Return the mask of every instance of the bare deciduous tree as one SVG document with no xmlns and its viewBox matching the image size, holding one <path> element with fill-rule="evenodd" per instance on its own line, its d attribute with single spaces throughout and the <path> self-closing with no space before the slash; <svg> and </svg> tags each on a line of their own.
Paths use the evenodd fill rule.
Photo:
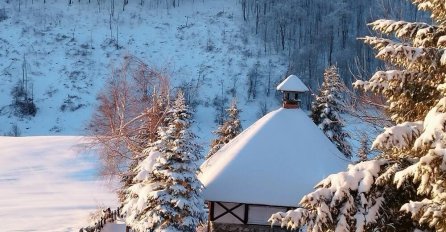
<svg viewBox="0 0 446 232">
<path fill-rule="evenodd" d="M 146 64 L 139 59 L 129 55 L 125 57 L 123 64 L 119 69 L 114 69 L 107 81 L 105 89 L 98 95 L 99 105 L 89 125 L 88 129 L 92 136 L 92 145 L 98 147 L 103 166 L 101 172 L 103 175 L 121 175 L 131 160 L 138 159 L 141 152 L 156 136 L 156 130 L 162 121 L 168 101 L 169 89 L 169 79 L 165 72 L 156 69 Z"/>
</svg>

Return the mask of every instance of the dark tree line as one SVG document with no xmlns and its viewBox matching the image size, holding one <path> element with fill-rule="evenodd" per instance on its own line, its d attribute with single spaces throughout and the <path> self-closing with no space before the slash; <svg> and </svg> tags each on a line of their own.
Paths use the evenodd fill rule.
<svg viewBox="0 0 446 232">
<path fill-rule="evenodd" d="M 403 0 L 339 0 L 335 1 L 315 0 L 283 0 L 279 1 L 261 0 L 242 0 L 240 4 L 244 20 L 249 26 L 252 32 L 263 39 L 263 52 L 269 54 L 281 52 L 289 56 L 289 73 L 300 74 L 303 79 L 313 90 L 317 90 L 322 82 L 322 74 L 326 66 L 335 65 L 339 66 L 339 73 L 344 82 L 351 83 L 354 77 L 352 73 L 360 77 L 368 77 L 381 63 L 375 60 L 373 51 L 359 41 L 357 37 L 362 37 L 370 34 L 366 24 L 380 17 L 395 18 L 404 18 L 410 20 L 426 19 L 426 16 L 420 14 L 410 2 Z"/>
</svg>

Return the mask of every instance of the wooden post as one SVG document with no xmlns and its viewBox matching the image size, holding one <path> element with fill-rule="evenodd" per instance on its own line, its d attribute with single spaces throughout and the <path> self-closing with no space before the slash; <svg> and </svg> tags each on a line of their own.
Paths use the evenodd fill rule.
<svg viewBox="0 0 446 232">
<path fill-rule="evenodd" d="M 248 224 L 249 210 L 249 206 L 250 205 L 246 204 L 244 206 L 244 218 L 243 222 L 245 225 Z"/>
<path fill-rule="evenodd" d="M 210 221 L 214 221 L 214 215 L 215 217 L 214 210 L 214 202 L 210 202 L 210 205 L 209 210 L 210 208 L 209 213 L 209 215 Z"/>
<path fill-rule="evenodd" d="M 208 225 L 207 232 L 211 232 L 211 229 L 212 223 L 211 223 L 214 219 L 214 202 L 208 202 L 209 211 L 208 218 Z"/>
</svg>

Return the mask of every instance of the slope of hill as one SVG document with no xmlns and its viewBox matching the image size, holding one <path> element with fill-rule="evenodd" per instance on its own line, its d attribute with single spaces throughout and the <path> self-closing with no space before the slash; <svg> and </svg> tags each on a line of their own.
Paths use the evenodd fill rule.
<svg viewBox="0 0 446 232">
<path fill-rule="evenodd" d="M 97 93 L 103 87 L 104 79 L 110 74 L 113 67 L 119 66 L 126 54 L 135 55 L 151 65 L 168 70 L 172 76 L 173 87 L 183 85 L 198 86 L 193 90 L 197 93 L 196 131 L 205 143 L 210 139 L 212 130 L 216 127 L 214 120 L 215 108 L 212 103 L 223 95 L 229 100 L 235 95 L 244 111 L 241 116 L 244 124 L 248 125 L 259 117 L 259 112 L 278 107 L 273 92 L 268 98 L 265 93 L 267 88 L 273 89 L 275 84 L 283 75 L 286 69 L 286 63 L 281 55 L 264 55 L 260 52 L 262 44 L 258 39 L 254 39 L 240 26 L 243 19 L 237 2 L 216 0 L 196 1 L 181 1 L 180 5 L 174 8 L 159 1 L 145 1 L 143 6 L 139 5 L 139 1 L 131 1 L 122 12 L 122 1 L 75 1 L 69 6 L 66 1 L 47 0 L 45 4 L 41 1 L 21 0 L 23 1 L 1 1 L 0 9 L 5 9 L 6 19 L 0 22 L 1 29 L 0 38 L 0 134 L 8 133 L 13 125 L 17 125 L 22 135 L 76 135 L 83 134 L 85 125 L 95 107 Z M 19 117 L 14 114 L 11 91 L 26 74 L 29 80 L 28 88 L 38 109 L 35 117 Z M 257 73 L 256 89 L 258 93 L 255 100 L 247 95 L 248 73 Z M 116 5 L 112 16 L 111 2 L 115 2 Z M 270 84 L 266 83 L 266 75 L 271 77 Z"/>
</svg>

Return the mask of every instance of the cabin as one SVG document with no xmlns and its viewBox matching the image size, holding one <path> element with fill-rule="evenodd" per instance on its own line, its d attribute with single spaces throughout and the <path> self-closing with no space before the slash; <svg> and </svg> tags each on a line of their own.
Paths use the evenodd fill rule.
<svg viewBox="0 0 446 232">
<path fill-rule="evenodd" d="M 202 173 L 198 176 L 204 186 L 203 195 L 208 205 L 209 211 L 209 220 L 208 231 L 246 231 L 250 232 L 275 231 L 286 231 L 276 225 L 272 227 L 267 221 L 273 213 L 296 208 L 301 198 L 312 190 L 315 185 L 324 178 L 333 173 L 345 170 L 348 162 L 336 147 L 311 120 L 304 111 L 299 108 L 299 95 L 309 90 L 297 76 L 291 75 L 278 85 L 277 89 L 283 93 L 283 100 L 282 107 L 265 115 L 224 146 L 201 166 Z"/>
</svg>

